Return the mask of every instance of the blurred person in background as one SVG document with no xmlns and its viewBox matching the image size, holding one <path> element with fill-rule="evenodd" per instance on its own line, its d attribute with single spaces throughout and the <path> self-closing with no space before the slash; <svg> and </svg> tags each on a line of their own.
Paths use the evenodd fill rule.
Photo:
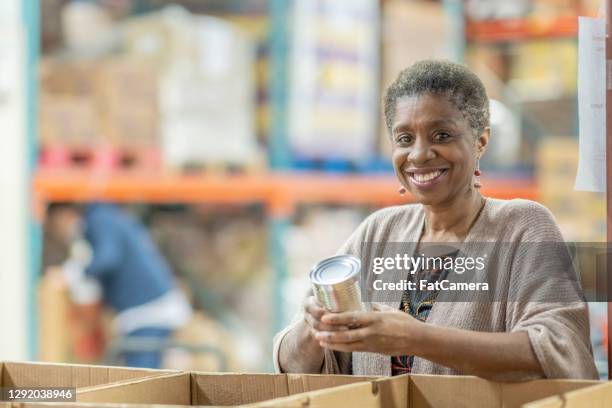
<svg viewBox="0 0 612 408">
<path fill-rule="evenodd" d="M 537 378 L 597 378 L 590 341 L 588 309 L 574 270 L 561 261 L 569 257 L 562 235 L 550 211 L 539 203 L 523 199 L 505 200 L 484 197 L 481 192 L 479 161 L 489 142 L 490 123 L 489 100 L 482 81 L 465 66 L 447 61 L 425 60 L 403 70 L 387 90 L 384 99 L 385 122 L 392 146 L 392 163 L 400 185 L 400 194 L 409 192 L 415 203 L 382 209 L 369 216 L 337 252 L 370 260 L 390 251 L 396 255 L 393 243 L 414 244 L 414 253 L 445 260 L 457 256 L 459 244 L 495 243 L 486 268 L 486 282 L 492 288 L 488 302 L 469 301 L 436 301 L 440 290 L 387 290 L 379 294 L 385 304 L 374 304 L 374 311 L 329 313 L 311 295 L 305 299 L 302 310 L 290 325 L 276 336 L 274 342 L 274 363 L 277 371 L 288 372 L 372 375 L 396 375 L 408 373 L 453 375 L 464 374 L 502 381 L 521 381 Z M 452 266 L 439 269 L 417 268 L 406 273 L 413 282 L 455 281 Z M 369 283 L 374 275 L 366 269 L 360 278 Z M 510 251 L 502 253 L 502 243 L 511 243 Z M 528 251 L 535 243 L 541 243 L 536 251 Z"/>
<path fill-rule="evenodd" d="M 184 294 L 176 287 L 171 269 L 156 247 L 144 226 L 138 221 L 113 204 L 95 204 L 81 206 L 70 203 L 54 203 L 48 209 L 47 226 L 55 236 L 70 247 L 69 256 L 62 266 L 63 276 L 73 302 L 80 305 L 93 304 L 102 301 L 116 312 L 115 323 L 117 332 L 129 342 L 140 340 L 144 342 L 156 341 L 162 346 L 174 330 L 186 324 L 191 315 L 191 308 Z M 161 363 L 161 347 L 142 351 L 131 350 L 124 353 L 125 365 L 134 367 L 159 368 Z"/>
</svg>

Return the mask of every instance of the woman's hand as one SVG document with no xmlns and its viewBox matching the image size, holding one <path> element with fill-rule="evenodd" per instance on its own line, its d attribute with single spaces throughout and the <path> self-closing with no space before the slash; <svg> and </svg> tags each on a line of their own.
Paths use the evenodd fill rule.
<svg viewBox="0 0 612 408">
<path fill-rule="evenodd" d="M 305 297 L 303 304 L 304 312 L 304 320 L 309 328 L 311 337 L 315 339 L 318 332 L 329 332 L 341 330 L 347 330 L 346 326 L 339 324 L 327 324 L 322 322 L 321 318 L 325 315 L 330 313 L 318 304 L 314 296 Z"/>
<path fill-rule="evenodd" d="M 325 313 L 320 317 L 321 327 L 331 327 L 335 330 L 315 330 L 314 337 L 318 340 L 321 347 L 339 351 L 351 352 L 358 351 L 378 353 L 393 356 L 415 354 L 424 324 L 406 313 L 383 305 L 375 305 L 375 312 L 365 312 Z"/>
</svg>

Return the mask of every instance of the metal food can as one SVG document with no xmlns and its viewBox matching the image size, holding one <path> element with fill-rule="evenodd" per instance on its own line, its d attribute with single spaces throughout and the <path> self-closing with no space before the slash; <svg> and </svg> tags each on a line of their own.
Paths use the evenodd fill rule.
<svg viewBox="0 0 612 408">
<path fill-rule="evenodd" d="M 309 274 L 313 289 L 314 295 L 318 302 L 328 311 L 333 312 L 360 311 L 364 309 L 361 299 L 361 295 L 359 281 L 359 277 L 361 269 L 361 262 L 359 258 L 349 255 L 340 255 L 325 259 L 316 264 L 311 270 Z"/>
</svg>

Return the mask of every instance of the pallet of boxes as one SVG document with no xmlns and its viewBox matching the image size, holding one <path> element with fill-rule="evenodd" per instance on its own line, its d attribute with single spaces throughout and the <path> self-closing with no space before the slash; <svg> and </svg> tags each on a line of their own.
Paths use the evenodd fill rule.
<svg viewBox="0 0 612 408">
<path fill-rule="evenodd" d="M 578 380 L 537 380 L 520 383 L 499 383 L 468 376 L 405 375 L 394 377 L 368 377 L 325 375 L 208 373 L 95 366 L 15 362 L 1 362 L 0 366 L 1 406 L 14 408 L 73 407 L 124 407 L 142 405 L 224 406 L 279 407 L 357 407 L 372 408 L 385 407 L 408 408 L 437 407 L 519 407 L 542 408 L 606 407 L 612 399 L 612 383 Z M 55 397 L 47 390 L 57 390 Z"/>
</svg>

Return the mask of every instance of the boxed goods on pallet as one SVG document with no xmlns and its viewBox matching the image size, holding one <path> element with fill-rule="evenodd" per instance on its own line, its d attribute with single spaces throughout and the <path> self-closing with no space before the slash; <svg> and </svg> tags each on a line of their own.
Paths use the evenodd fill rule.
<svg viewBox="0 0 612 408">
<path fill-rule="evenodd" d="M 98 102 L 102 121 L 102 132 L 110 143 L 125 146 L 153 146 L 158 143 L 159 121 L 158 92 L 158 74 L 155 67 L 147 59 L 127 58 L 112 58 L 99 65 L 96 81 L 95 95 Z"/>
<path fill-rule="evenodd" d="M 236 26 L 217 18 L 193 15 L 179 7 L 168 7 L 157 13 L 153 13 L 141 18 L 135 18 L 126 23 L 125 30 L 126 49 L 129 54 L 153 59 L 160 68 L 160 119 L 163 155 L 165 163 L 171 167 L 183 167 L 214 164 L 225 164 L 248 165 L 258 160 L 259 153 L 256 142 L 254 108 L 256 100 L 254 74 L 255 50 L 252 39 Z"/>
<path fill-rule="evenodd" d="M 292 42 L 288 77 L 289 83 L 288 117 L 289 122 L 288 137 L 291 150 L 299 159 L 342 159 L 355 162 L 370 158 L 374 149 L 378 124 L 377 117 L 379 102 L 377 85 L 379 77 L 378 67 L 379 53 L 378 29 L 379 21 L 379 2 L 374 0 L 340 0 L 332 2 L 319 0 L 300 0 L 294 2 L 292 30 L 301 34 L 293 36 Z"/>
<path fill-rule="evenodd" d="M 70 146 L 85 146 L 95 144 L 112 144 L 122 146 L 151 146 L 157 144 L 159 123 L 158 115 L 158 81 L 156 71 L 146 59 L 121 57 L 90 60 L 65 60 L 49 58 L 42 61 L 40 67 L 40 82 L 41 94 L 39 110 L 40 138 L 41 142 L 47 145 L 58 144 Z"/>
<path fill-rule="evenodd" d="M 605 196 L 598 193 L 574 191 L 574 186 L 578 164 L 578 140 L 571 137 L 557 137 L 543 138 L 538 145 L 536 174 L 539 191 L 539 201 L 553 212 L 566 241 L 599 242 L 605 241 L 606 232 L 605 225 L 606 213 Z"/>
<path fill-rule="evenodd" d="M 441 58 L 447 56 L 445 52 L 446 39 L 445 30 L 441 29 L 446 23 L 444 12 L 440 3 L 421 1 L 408 2 L 401 0 L 390 0 L 382 3 L 382 20 L 381 27 L 382 31 L 381 94 L 393 82 L 401 70 L 420 60 L 428 58 Z M 376 110 L 380 116 L 380 129 L 378 139 L 378 151 L 385 157 L 390 157 L 391 145 L 383 118 L 382 108 Z M 420 41 L 426 37 L 427 41 Z"/>
<path fill-rule="evenodd" d="M 47 94 L 42 94 L 40 99 L 39 112 L 39 140 L 41 144 L 46 145 L 58 143 L 74 146 L 84 146 L 97 143 L 101 140 L 101 134 L 98 115 L 95 105 L 91 99 L 81 96 L 69 97 L 55 96 Z"/>
<path fill-rule="evenodd" d="M 576 93 L 577 63 L 577 48 L 574 40 L 552 42 L 542 40 L 538 41 L 534 40 L 527 42 L 510 45 L 509 53 L 513 57 L 509 66 L 509 84 L 520 99 L 524 101 L 534 100 L 538 101 L 566 97 L 574 97 Z"/>
</svg>

